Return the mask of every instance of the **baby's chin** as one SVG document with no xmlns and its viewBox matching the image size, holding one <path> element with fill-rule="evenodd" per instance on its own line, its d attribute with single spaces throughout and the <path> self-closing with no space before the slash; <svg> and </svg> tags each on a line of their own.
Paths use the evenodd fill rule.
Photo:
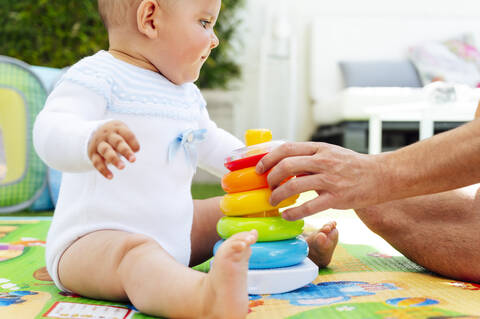
<svg viewBox="0 0 480 319">
<path fill-rule="evenodd" d="M 196 82 L 199 78 L 199 71 L 193 74 L 189 74 L 182 76 L 175 75 L 169 76 L 165 74 L 162 73 L 163 76 L 167 79 L 174 84 L 179 86 L 184 84 L 187 83 L 191 83 Z"/>
</svg>

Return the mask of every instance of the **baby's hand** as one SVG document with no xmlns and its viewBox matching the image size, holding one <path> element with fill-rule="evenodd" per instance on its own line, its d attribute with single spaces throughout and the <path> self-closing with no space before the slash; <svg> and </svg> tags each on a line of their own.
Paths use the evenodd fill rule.
<svg viewBox="0 0 480 319">
<path fill-rule="evenodd" d="M 134 153 L 139 151 L 140 147 L 138 142 L 135 136 L 129 128 L 121 121 L 111 121 L 99 127 L 90 140 L 88 147 L 88 155 L 94 166 L 102 175 L 109 179 L 113 178 L 112 172 L 108 169 L 107 165 L 112 164 L 119 169 L 123 169 L 125 165 L 117 153 L 121 154 L 125 158 L 132 163 L 136 160 Z"/>
</svg>

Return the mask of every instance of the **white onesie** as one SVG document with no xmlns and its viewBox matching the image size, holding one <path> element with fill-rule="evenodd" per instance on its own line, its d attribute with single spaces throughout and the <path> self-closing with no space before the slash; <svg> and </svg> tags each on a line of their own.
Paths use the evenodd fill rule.
<svg viewBox="0 0 480 319">
<path fill-rule="evenodd" d="M 59 259 L 67 247 L 80 237 L 91 232 L 104 229 L 113 229 L 144 234 L 154 239 L 180 263 L 188 265 L 190 256 L 190 237 L 193 215 L 193 203 L 191 195 L 191 181 L 197 165 L 219 175 L 224 174 L 223 160 L 232 150 L 244 146 L 238 139 L 215 125 L 209 118 L 205 102 L 198 89 L 193 83 L 175 85 L 158 73 L 137 67 L 116 59 L 107 52 L 101 51 L 94 55 L 83 59 L 69 69 L 47 100 L 45 107 L 38 116 L 34 128 L 34 143 L 39 156 L 50 166 L 63 172 L 58 202 L 47 239 L 46 258 L 47 269 L 58 288 L 66 290 L 59 282 L 57 271 Z M 87 154 L 87 145 L 90 137 L 95 130 L 109 120 L 121 120 L 132 130 L 140 144 L 140 151 L 135 154 L 137 159 L 133 164 L 126 162 L 124 170 L 113 170 L 114 180 L 108 180 L 95 170 Z"/>
</svg>

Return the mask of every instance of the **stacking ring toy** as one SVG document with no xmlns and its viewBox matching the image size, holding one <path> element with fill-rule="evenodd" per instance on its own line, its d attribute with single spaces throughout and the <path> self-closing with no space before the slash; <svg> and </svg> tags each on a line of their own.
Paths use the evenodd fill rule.
<svg viewBox="0 0 480 319">
<path fill-rule="evenodd" d="M 221 238 L 225 239 L 236 233 L 256 229 L 258 232 L 258 237 L 257 242 L 272 241 L 279 241 L 294 238 L 301 234 L 303 230 L 304 222 L 303 220 L 291 221 L 287 221 L 280 217 L 267 217 L 257 218 L 235 217 L 223 217 L 217 224 L 217 231 Z"/>
<path fill-rule="evenodd" d="M 238 149 L 234 150 L 231 156 L 226 158 L 225 161 L 224 166 L 231 171 L 233 171 L 249 167 L 254 166 L 259 162 L 261 158 L 277 147 L 283 144 L 283 141 L 272 141 L 269 142 L 253 145 Z"/>
<path fill-rule="evenodd" d="M 257 164 L 267 153 L 263 153 L 261 154 L 255 155 L 244 158 L 239 159 L 226 162 L 225 162 L 224 166 L 231 171 L 233 171 L 249 167 L 255 167 Z"/>
<path fill-rule="evenodd" d="M 246 168 L 242 169 L 233 171 L 223 176 L 221 183 L 223 189 L 228 193 L 234 193 L 241 192 L 263 188 L 268 188 L 268 184 L 267 180 L 268 172 L 261 175 L 258 175 L 255 170 L 255 166 Z"/>
<path fill-rule="evenodd" d="M 272 140 L 272 132 L 268 129 L 248 129 L 245 133 L 245 141 L 247 146 L 251 146 L 254 145 L 268 142 Z"/>
<path fill-rule="evenodd" d="M 299 195 L 292 196 L 286 199 L 275 206 L 270 205 L 269 200 L 271 194 L 271 190 L 267 188 L 231 194 L 227 194 L 223 196 L 220 203 L 220 207 L 223 213 L 227 216 L 240 216 L 278 209 L 289 206 L 294 204 Z"/>
<path fill-rule="evenodd" d="M 278 217 L 280 216 L 280 212 L 277 210 L 273 210 L 269 211 L 265 211 L 257 213 L 249 214 L 241 217 Z"/>
<path fill-rule="evenodd" d="M 305 240 L 299 238 L 272 242 L 261 242 L 251 245 L 252 253 L 249 262 L 249 269 L 257 269 L 276 268 L 293 266 L 302 262 L 308 255 L 308 245 Z M 214 255 L 218 248 L 225 240 L 219 240 L 214 247 Z"/>
</svg>

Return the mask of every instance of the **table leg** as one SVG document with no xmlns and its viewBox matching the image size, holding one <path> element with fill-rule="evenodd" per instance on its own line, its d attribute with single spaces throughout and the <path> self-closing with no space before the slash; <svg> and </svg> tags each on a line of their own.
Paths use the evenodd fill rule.
<svg viewBox="0 0 480 319">
<path fill-rule="evenodd" d="M 369 154 L 378 154 L 381 152 L 382 140 L 382 123 L 379 117 L 374 115 L 372 115 L 369 120 Z"/>
<path fill-rule="evenodd" d="M 422 140 L 430 137 L 433 136 L 434 132 L 434 124 L 433 120 L 429 119 L 423 119 L 420 121 L 419 134 L 419 140 Z"/>
</svg>

